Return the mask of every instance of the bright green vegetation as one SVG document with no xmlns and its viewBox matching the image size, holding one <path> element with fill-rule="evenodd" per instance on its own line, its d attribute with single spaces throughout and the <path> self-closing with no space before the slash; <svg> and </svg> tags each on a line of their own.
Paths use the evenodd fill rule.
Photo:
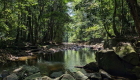
<svg viewBox="0 0 140 80">
<path fill-rule="evenodd" d="M 62 42 L 64 34 L 64 33 L 67 29 L 66 24 L 71 21 L 71 20 L 68 14 L 67 13 L 67 8 L 66 4 L 71 0 L 0 0 L 0 36 L 2 41 L 7 40 L 14 40 L 13 43 L 26 42 L 30 42 L 34 44 L 39 43 L 45 43 L 50 41 L 54 42 L 58 42 L 58 43 Z"/>
<path fill-rule="evenodd" d="M 134 17 L 133 16 L 137 17 L 132 13 L 135 13 L 135 10 L 133 11 L 132 7 L 134 7 L 134 4 L 136 4 L 135 8 L 136 7 L 140 7 L 137 4 L 137 3 L 132 4 L 130 4 L 131 1 L 134 2 L 136 2 L 136 0 L 132 0 L 127 0 L 127 3 L 126 0 L 81 0 L 81 2 L 77 3 L 78 4 L 73 3 L 73 7 L 74 13 L 73 11 L 74 15 L 73 14 L 72 18 L 74 22 L 70 24 L 71 28 L 74 28 L 74 32 L 69 32 L 70 35 L 69 40 L 72 41 L 89 41 L 93 39 L 94 38 L 105 38 L 122 37 L 137 35 L 136 31 L 139 31 L 137 27 L 139 26 L 137 25 L 136 27 L 136 23 L 137 23 Z M 137 8 L 136 12 L 137 11 L 140 10 Z M 134 23 L 135 22 L 135 25 Z"/>
<path fill-rule="evenodd" d="M 0 0 L 0 31 L 1 45 L 5 43 L 10 45 L 15 43 L 19 45 L 19 43 L 24 42 L 29 42 L 33 44 L 44 43 L 52 42 L 55 43 L 60 43 L 64 41 L 77 42 L 81 42 L 92 41 L 93 38 L 102 38 L 106 39 L 107 38 L 135 36 L 140 36 L 140 11 L 139 0 Z"/>
</svg>

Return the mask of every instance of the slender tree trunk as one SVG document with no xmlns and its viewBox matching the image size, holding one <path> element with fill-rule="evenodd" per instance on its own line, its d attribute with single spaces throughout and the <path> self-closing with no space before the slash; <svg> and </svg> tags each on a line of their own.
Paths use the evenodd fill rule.
<svg viewBox="0 0 140 80">
<path fill-rule="evenodd" d="M 28 18 L 28 36 L 27 41 L 31 42 L 31 12 L 28 6 L 28 13 L 29 11 Z"/>
<path fill-rule="evenodd" d="M 123 0 L 122 1 L 122 9 L 121 14 L 122 12 L 122 18 L 121 16 L 122 23 L 120 33 L 121 36 L 122 34 L 122 30 L 124 26 L 125 28 L 124 23 L 124 19 L 123 6 L 123 2 L 124 4 Z"/>
<path fill-rule="evenodd" d="M 112 36 L 108 31 L 104 22 L 104 27 L 106 32 L 108 36 L 108 37 L 112 38 L 116 36 Z"/>
<path fill-rule="evenodd" d="M 33 28 L 34 30 L 33 25 L 33 14 L 31 14 L 32 18 L 31 16 L 31 41 L 34 45 L 33 34 Z"/>
<path fill-rule="evenodd" d="M 26 32 L 27 31 L 23 30 L 23 40 L 26 41 Z M 25 13 L 24 15 L 24 21 L 25 23 L 23 24 L 27 26 L 26 15 Z"/>
<path fill-rule="evenodd" d="M 20 28 L 19 29 L 20 23 L 20 14 L 19 16 L 20 13 L 18 11 L 18 20 L 17 33 L 15 43 L 18 43 L 19 42 L 19 38 Z M 18 4 L 18 9 L 20 7 Z"/>
<path fill-rule="evenodd" d="M 54 27 L 53 23 L 54 25 L 53 20 L 51 16 L 50 22 L 50 26 L 49 24 L 50 28 L 50 41 L 53 41 L 53 27 Z"/>
<path fill-rule="evenodd" d="M 38 32 L 39 22 L 35 15 L 34 16 L 34 17 L 36 21 L 35 30 L 34 28 L 35 37 L 34 42 L 37 43 L 38 37 Z"/>
</svg>

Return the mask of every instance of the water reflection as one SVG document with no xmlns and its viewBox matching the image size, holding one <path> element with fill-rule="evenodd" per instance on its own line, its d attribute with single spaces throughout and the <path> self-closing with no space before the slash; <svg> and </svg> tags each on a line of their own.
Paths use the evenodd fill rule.
<svg viewBox="0 0 140 80">
<path fill-rule="evenodd" d="M 37 66 L 40 70 L 42 74 L 42 75 L 46 75 L 49 76 L 54 72 L 58 72 L 62 71 L 60 72 L 65 73 L 65 70 L 69 70 L 73 72 L 78 71 L 82 71 L 84 73 L 86 72 L 82 69 L 78 69 L 73 67 L 76 66 L 84 66 L 84 65 L 89 63 L 95 61 L 95 59 L 94 52 L 87 48 L 82 48 L 84 49 L 81 49 L 77 51 L 73 50 L 69 50 L 61 52 L 59 52 L 52 54 L 38 55 L 38 58 L 35 60 L 30 59 L 30 60 L 23 62 L 13 62 L 9 64 L 9 63 L 6 64 L 0 67 L 0 72 L 5 69 L 7 69 L 5 68 L 9 69 L 13 67 L 17 67 L 23 65 L 30 65 L 30 66 L 32 65 Z M 9 66 L 10 64 L 10 68 Z"/>
<path fill-rule="evenodd" d="M 81 72 L 86 73 L 83 69 L 78 69 L 73 67 L 76 66 L 84 66 L 84 65 L 89 63 L 95 61 L 95 59 L 94 52 L 87 48 L 82 48 L 84 49 L 80 49 L 79 51 L 72 50 L 68 50 L 63 52 L 58 52 L 54 54 L 48 54 L 40 56 L 40 59 L 39 57 L 37 64 L 39 65 L 37 65 L 41 70 L 42 71 L 44 72 L 41 72 L 47 75 L 51 74 L 53 72 L 57 72 L 61 71 L 65 72 L 65 70 L 69 70 L 73 72 L 79 71 L 83 71 Z"/>
<path fill-rule="evenodd" d="M 73 67 L 76 66 L 83 66 L 88 63 L 95 61 L 95 59 L 94 52 L 89 50 L 88 48 L 84 48 L 84 49 L 77 51 L 72 51 L 74 50 L 70 51 L 72 50 L 65 51 L 65 69 L 69 69 L 71 71 L 76 72 L 74 71 L 79 71 L 79 70 L 83 72 L 84 73 L 86 72 L 82 69 L 78 69 Z"/>
</svg>

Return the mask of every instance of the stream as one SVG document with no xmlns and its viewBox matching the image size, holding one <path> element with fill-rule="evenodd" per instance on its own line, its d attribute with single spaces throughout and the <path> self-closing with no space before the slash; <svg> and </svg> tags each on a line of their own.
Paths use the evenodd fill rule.
<svg viewBox="0 0 140 80">
<path fill-rule="evenodd" d="M 81 71 L 82 73 L 86 73 L 84 69 L 75 68 L 74 66 L 83 66 L 91 62 L 95 62 L 95 58 L 94 51 L 89 49 L 90 48 L 82 48 L 77 51 L 73 50 L 68 50 L 60 52 L 52 53 L 54 54 L 49 54 L 49 53 L 44 55 L 42 54 L 36 55 L 39 57 L 36 59 L 32 59 L 25 61 L 12 62 L 8 62 L 4 64 L 0 64 L 1 65 L 0 68 L 0 72 L 2 72 L 4 70 L 14 70 L 14 69 L 19 67 L 23 65 L 34 66 L 38 67 L 39 68 L 42 75 L 50 76 L 52 77 L 57 74 L 59 74 L 58 76 L 63 74 L 68 70 L 72 72 Z"/>
</svg>

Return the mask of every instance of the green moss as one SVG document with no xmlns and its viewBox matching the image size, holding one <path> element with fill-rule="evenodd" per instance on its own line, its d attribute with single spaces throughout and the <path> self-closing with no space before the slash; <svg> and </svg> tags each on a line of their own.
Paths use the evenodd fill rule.
<svg viewBox="0 0 140 80">
<path fill-rule="evenodd" d="M 134 49 L 130 44 L 127 44 L 127 45 L 115 47 L 113 48 L 117 55 L 121 58 L 127 62 L 128 62 L 134 65 L 138 65 L 139 63 L 139 59 L 138 55 Z"/>
<path fill-rule="evenodd" d="M 134 49 L 131 45 L 126 45 L 128 46 L 121 46 L 114 48 L 117 55 L 122 58 L 123 57 L 127 55 L 132 53 L 136 53 Z"/>
</svg>

